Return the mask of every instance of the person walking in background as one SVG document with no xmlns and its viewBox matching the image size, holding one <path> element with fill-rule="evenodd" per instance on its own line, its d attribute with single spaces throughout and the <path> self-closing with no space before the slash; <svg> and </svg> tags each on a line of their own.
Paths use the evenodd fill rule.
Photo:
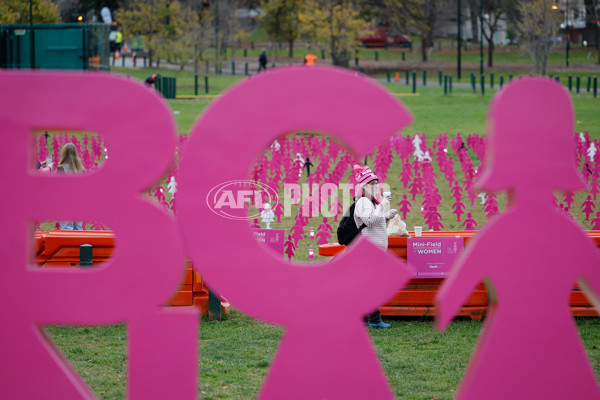
<svg viewBox="0 0 600 400">
<path fill-rule="evenodd" d="M 85 172 L 85 169 L 81 160 L 78 155 L 76 147 L 73 143 L 66 143 L 61 150 L 60 160 L 56 170 L 60 173 L 78 173 Z M 60 224 L 60 230 L 83 230 L 83 221 L 62 221 Z"/>
<path fill-rule="evenodd" d="M 304 64 L 307 66 L 314 66 L 315 62 L 318 58 L 318 57 L 310 53 L 309 53 L 305 56 L 304 60 Z"/>
<path fill-rule="evenodd" d="M 268 60 L 267 59 L 267 55 L 265 50 L 262 50 L 262 51 L 259 56 L 259 67 L 258 72 L 262 71 L 263 69 L 266 70 L 267 68 L 267 64 Z"/>
</svg>

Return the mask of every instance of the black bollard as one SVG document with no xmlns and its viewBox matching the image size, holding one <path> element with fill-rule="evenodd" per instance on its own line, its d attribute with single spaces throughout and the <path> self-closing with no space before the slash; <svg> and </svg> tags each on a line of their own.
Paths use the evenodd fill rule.
<svg viewBox="0 0 600 400">
<path fill-rule="evenodd" d="M 412 74 L 412 92 L 413 94 L 416 93 L 416 71 L 413 71 Z"/>
<path fill-rule="evenodd" d="M 598 81 L 597 77 L 595 76 L 593 79 L 593 97 L 595 98 L 597 97 Z"/>
<path fill-rule="evenodd" d="M 568 89 L 570 93 L 572 90 L 572 76 L 569 75 L 568 78 Z"/>
<path fill-rule="evenodd" d="M 493 90 L 494 86 L 494 74 L 492 73 L 490 73 L 490 88 L 492 88 Z"/>
<path fill-rule="evenodd" d="M 446 75 L 444 75 L 444 95 L 446 95 L 448 91 L 448 76 Z"/>
<path fill-rule="evenodd" d="M 427 75 L 427 71 L 425 70 L 423 70 L 423 86 L 426 86 Z"/>
<path fill-rule="evenodd" d="M 390 69 L 387 69 L 386 72 L 387 82 L 390 83 L 391 81 L 391 73 Z"/>
<path fill-rule="evenodd" d="M 591 90 L 591 76 L 588 76 L 587 81 L 587 92 L 589 93 Z"/>
<path fill-rule="evenodd" d="M 194 95 L 197 96 L 198 94 L 198 76 L 196 73 L 194 76 Z"/>
<path fill-rule="evenodd" d="M 441 87 L 443 83 L 442 80 L 442 71 L 438 71 L 439 86 L 440 85 Z"/>
<path fill-rule="evenodd" d="M 409 85 L 409 79 L 410 73 L 408 69 L 407 71 L 406 69 L 405 74 L 406 85 Z"/>
<path fill-rule="evenodd" d="M 208 95 L 209 93 L 209 89 L 208 76 L 205 76 L 204 81 L 205 79 L 205 95 Z"/>
<path fill-rule="evenodd" d="M 502 74 L 500 77 L 500 89 L 502 88 L 504 83 L 504 78 Z"/>
<path fill-rule="evenodd" d="M 453 86 L 452 84 L 453 80 L 452 75 L 449 75 L 449 93 L 452 94 L 452 86 Z"/>
<path fill-rule="evenodd" d="M 481 94 L 484 95 L 485 93 L 485 77 L 482 73 L 481 78 Z"/>
<path fill-rule="evenodd" d="M 378 61 L 379 59 L 379 55 L 377 51 L 375 51 L 375 61 Z"/>
<path fill-rule="evenodd" d="M 248 64 L 246 61 L 245 66 L 245 75 L 248 76 Z"/>
<path fill-rule="evenodd" d="M 80 266 L 92 266 L 93 264 L 93 246 L 88 244 L 82 244 L 84 245 L 80 245 Z"/>
<path fill-rule="evenodd" d="M 576 93 L 579 94 L 580 92 L 580 88 L 581 78 L 582 77 L 578 76 L 576 78 Z"/>
</svg>

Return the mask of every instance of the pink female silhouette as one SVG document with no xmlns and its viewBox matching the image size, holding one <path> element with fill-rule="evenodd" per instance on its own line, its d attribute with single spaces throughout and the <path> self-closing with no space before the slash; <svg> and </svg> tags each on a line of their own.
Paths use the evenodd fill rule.
<svg viewBox="0 0 600 400">
<path fill-rule="evenodd" d="M 422 178 L 419 173 L 416 173 L 413 181 L 411 185 L 409 186 L 411 187 L 410 192 L 412 194 L 412 198 L 413 202 L 416 198 L 416 195 L 422 193 L 424 185 Z"/>
<path fill-rule="evenodd" d="M 591 229 L 594 230 L 600 230 L 600 212 L 598 212 L 597 211 L 596 216 L 591 222 Z"/>
<path fill-rule="evenodd" d="M 256 217 L 253 221 L 252 228 L 261 229 L 261 226 L 259 225 L 259 221 Z"/>
<path fill-rule="evenodd" d="M 467 218 L 464 220 L 463 225 L 464 229 L 467 231 L 471 231 L 476 230 L 477 222 L 472 218 L 472 214 L 470 212 L 468 213 L 467 214 Z"/>
<path fill-rule="evenodd" d="M 565 208 L 568 212 L 571 208 L 572 204 L 574 200 L 574 193 L 571 191 L 566 191 L 564 197 Z"/>
<path fill-rule="evenodd" d="M 455 181 L 455 185 L 452 187 L 451 191 L 452 197 L 454 197 L 456 201 L 460 201 L 462 198 L 462 189 L 460 185 Z"/>
<path fill-rule="evenodd" d="M 303 239 L 304 230 L 302 224 L 303 223 L 298 222 L 301 220 L 299 220 L 290 228 L 290 232 L 292 232 L 291 236 L 294 240 L 296 248 L 298 245 L 299 240 Z"/>
<path fill-rule="evenodd" d="M 318 240 L 317 239 L 317 244 L 321 245 L 322 244 L 326 244 L 328 243 L 328 239 L 332 236 L 329 230 L 325 229 L 323 230 L 318 230 L 318 231 L 315 236 Z"/>
<path fill-rule="evenodd" d="M 573 109 L 569 95 L 561 85 L 544 78 L 526 78 L 509 84 L 495 97 L 490 107 L 488 125 L 492 128 L 487 137 L 490 144 L 485 171 L 478 182 L 479 189 L 486 191 L 509 191 L 511 207 L 491 221 L 478 233 L 461 256 L 437 295 L 438 329 L 445 329 L 476 286 L 484 279 L 490 289 L 489 313 L 473 356 L 456 395 L 456 399 L 502 399 L 523 398 L 558 399 L 599 399 L 600 393 L 595 375 L 588 362 L 569 308 L 570 293 L 577 280 L 595 306 L 600 306 L 600 255 L 595 245 L 583 231 L 581 226 L 555 209 L 550 201 L 554 190 L 581 190 L 586 186 L 576 168 L 573 137 Z M 532 313 L 522 311 L 529 298 L 536 300 L 536 311 Z M 549 238 L 561 237 L 560 247 Z"/>
<path fill-rule="evenodd" d="M 457 200 L 452 206 L 453 212 L 453 213 L 457 215 L 457 222 L 461 222 L 461 217 L 464 213 L 465 207 L 464 203 L 458 199 Z M 470 217 L 470 212 L 469 215 Z"/>
<path fill-rule="evenodd" d="M 591 195 L 587 195 L 587 200 L 582 203 L 582 212 L 586 214 L 586 219 L 584 220 L 589 221 L 589 215 L 593 213 L 594 211 L 595 205 L 591 199 Z"/>
<path fill-rule="evenodd" d="M 403 195 L 403 200 L 398 203 L 399 209 L 398 208 L 399 213 L 402 213 L 402 219 L 406 221 L 406 216 L 409 212 L 410 214 L 410 209 L 412 206 L 411 202 L 408 200 L 408 196 L 406 195 L 407 194 Z"/>
<path fill-rule="evenodd" d="M 281 202 L 277 202 L 275 206 L 273 207 L 273 211 L 275 215 L 277 218 L 277 223 L 281 223 L 281 218 L 284 214 L 284 207 Z"/>
<path fill-rule="evenodd" d="M 288 239 L 284 244 L 284 253 L 289 256 L 288 257 L 288 261 L 291 261 L 291 257 L 295 255 L 295 254 L 294 250 L 297 249 L 297 245 L 294 242 L 291 235 L 288 235 Z"/>
</svg>

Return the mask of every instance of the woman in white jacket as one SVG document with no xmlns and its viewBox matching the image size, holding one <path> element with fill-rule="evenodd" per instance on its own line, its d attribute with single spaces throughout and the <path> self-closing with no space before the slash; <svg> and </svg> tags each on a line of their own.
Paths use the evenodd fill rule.
<svg viewBox="0 0 600 400">
<path fill-rule="evenodd" d="M 387 221 L 393 218 L 397 213 L 396 209 L 385 210 L 390 205 L 391 196 L 385 197 L 382 194 L 379 185 L 378 177 L 374 174 L 368 166 L 362 167 L 355 164 L 354 169 L 357 184 L 355 192 L 356 202 L 354 212 L 354 220 L 358 229 L 364 224 L 366 226 L 361 230 L 361 234 L 385 251 L 388 246 L 387 225 Z M 388 328 L 392 325 L 383 322 L 379 310 L 378 310 L 366 317 L 366 324 L 371 327 L 378 328 Z"/>
</svg>

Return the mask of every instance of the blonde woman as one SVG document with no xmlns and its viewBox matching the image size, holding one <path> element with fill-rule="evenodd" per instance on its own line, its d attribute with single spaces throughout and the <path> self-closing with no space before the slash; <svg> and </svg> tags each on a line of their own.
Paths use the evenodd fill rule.
<svg viewBox="0 0 600 400">
<path fill-rule="evenodd" d="M 60 160 L 56 170 L 61 173 L 77 173 L 84 172 L 85 169 L 81 160 L 78 155 L 76 147 L 73 143 L 66 143 L 61 150 Z M 83 221 L 62 221 L 60 225 L 60 230 L 83 230 Z"/>
</svg>

